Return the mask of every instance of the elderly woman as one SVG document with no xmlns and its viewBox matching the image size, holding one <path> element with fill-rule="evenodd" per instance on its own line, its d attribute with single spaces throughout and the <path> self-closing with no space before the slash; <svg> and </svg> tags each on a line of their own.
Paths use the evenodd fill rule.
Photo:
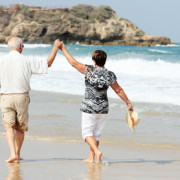
<svg viewBox="0 0 180 180">
<path fill-rule="evenodd" d="M 101 133 L 103 128 L 107 117 L 108 111 L 108 102 L 107 91 L 110 86 L 116 93 L 127 105 L 133 111 L 133 107 L 131 103 L 122 88 L 117 84 L 116 77 L 114 73 L 105 68 L 105 64 L 107 56 L 105 52 L 101 50 L 97 50 L 92 53 L 92 59 L 94 63 L 94 66 L 90 65 L 86 65 L 79 62 L 74 58 L 71 55 L 66 49 L 64 43 L 60 48 L 63 53 L 70 64 L 80 72 L 80 73 L 85 74 L 85 94 L 81 105 L 82 117 L 82 133 L 83 139 L 87 142 L 90 147 L 90 153 L 88 159 L 83 161 L 94 163 L 94 157 L 96 157 L 96 163 L 101 163 L 102 152 L 98 149 Z"/>
</svg>

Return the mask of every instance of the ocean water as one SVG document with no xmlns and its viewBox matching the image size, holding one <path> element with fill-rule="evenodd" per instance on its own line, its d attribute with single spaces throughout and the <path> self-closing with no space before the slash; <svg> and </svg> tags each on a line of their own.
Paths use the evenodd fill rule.
<svg viewBox="0 0 180 180">
<path fill-rule="evenodd" d="M 112 71 L 116 74 L 118 83 L 122 86 L 134 106 L 136 111 L 140 114 L 141 118 L 140 126 L 138 125 L 136 134 L 130 134 L 130 130 L 125 122 L 125 105 L 110 87 L 107 94 L 112 99 L 110 102 L 110 119 L 109 124 L 105 128 L 104 143 L 131 144 L 162 147 L 176 147 L 180 148 L 180 142 L 179 140 L 180 134 L 179 130 L 180 124 L 180 44 L 163 46 L 159 45 L 154 47 L 115 46 L 92 46 L 75 44 L 66 46 L 70 53 L 80 62 L 86 64 L 93 64 L 91 57 L 91 53 L 97 49 L 105 50 L 108 56 L 106 64 L 106 68 Z M 55 140 L 79 141 L 81 139 L 80 126 L 80 112 L 77 113 L 75 109 L 80 106 L 81 98 L 73 98 L 71 101 L 71 96 L 84 94 L 84 76 L 71 67 L 59 49 L 56 59 L 49 70 L 48 74 L 42 75 L 33 75 L 31 81 L 31 90 L 58 93 L 62 93 L 66 95 L 64 99 L 59 101 L 61 105 L 57 105 L 58 94 L 54 99 L 55 104 L 59 107 L 59 111 L 52 113 L 43 110 L 38 116 L 36 109 L 30 113 L 30 118 L 35 120 L 30 121 L 31 130 L 28 135 L 30 138 L 37 137 L 38 139 Z M 30 57 L 35 56 L 36 58 L 45 60 L 52 49 L 52 45 L 42 44 L 25 44 L 23 54 Z M 0 57 L 8 52 L 7 45 L 0 45 Z M 67 110 L 71 103 L 75 107 L 71 114 Z M 31 100 L 36 102 L 33 106 L 45 103 L 40 100 Z M 73 111 L 76 112 L 76 122 L 73 118 Z M 2 124 L 1 123 L 0 128 L 3 132 Z M 65 117 L 68 112 L 69 116 Z M 61 123 L 58 119 L 62 119 Z"/>
<path fill-rule="evenodd" d="M 101 49 L 107 52 L 108 57 L 107 59 L 106 68 L 112 71 L 116 74 L 119 83 L 123 88 L 131 100 L 135 102 L 158 103 L 180 105 L 180 43 L 175 45 L 149 47 L 120 46 L 98 46 L 76 45 L 67 45 L 67 48 L 72 55 L 80 62 L 86 64 L 93 64 L 91 57 L 92 52 L 97 49 Z M 50 69 L 48 74 L 43 76 L 33 75 L 31 82 L 31 88 L 35 90 L 66 93 L 69 94 L 80 95 L 84 93 L 84 77 L 78 72 L 70 66 L 62 54 L 60 49 L 54 63 Z M 25 44 L 25 46 L 23 54 L 29 56 L 35 56 L 38 58 L 46 60 L 47 57 L 52 48 L 52 45 L 40 44 Z M 8 52 L 7 45 L 0 45 L 0 56 Z M 115 98 L 116 94 L 109 90 L 109 97 Z"/>
<path fill-rule="evenodd" d="M 80 45 L 67 45 L 67 48 L 72 55 L 80 62 L 86 64 L 93 64 L 91 57 L 92 52 L 97 49 L 101 49 L 107 52 L 108 57 L 107 59 L 106 68 L 112 71 L 116 74 L 119 83 L 123 88 L 131 100 L 135 102 L 158 103 L 180 105 L 180 44 L 163 46 L 147 47 L 121 46 L 94 46 Z M 43 76 L 33 75 L 31 82 L 31 88 L 35 90 L 66 93 L 69 94 L 82 95 L 84 92 L 84 76 L 70 66 L 62 54 L 60 49 L 54 63 L 50 69 L 48 74 Z M 52 48 L 52 45 L 40 44 L 25 44 L 25 46 L 23 54 L 29 56 L 34 56 L 39 59 L 46 59 Z M 0 56 L 8 52 L 7 45 L 0 45 Z M 109 97 L 116 98 L 116 94 L 110 90 L 109 93 Z"/>
</svg>

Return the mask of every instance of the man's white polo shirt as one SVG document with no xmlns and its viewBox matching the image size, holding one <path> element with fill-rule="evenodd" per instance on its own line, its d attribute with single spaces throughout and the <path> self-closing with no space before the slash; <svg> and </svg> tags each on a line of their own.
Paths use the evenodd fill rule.
<svg viewBox="0 0 180 180">
<path fill-rule="evenodd" d="M 1 90 L 0 92 L 4 94 L 15 93 L 22 93 L 29 92 L 30 88 L 30 79 L 32 74 L 42 74 L 47 73 L 48 67 L 47 63 L 45 60 L 41 60 L 27 57 L 21 54 L 17 51 L 10 51 L 8 54 L 0 59 L 0 86 Z"/>
</svg>

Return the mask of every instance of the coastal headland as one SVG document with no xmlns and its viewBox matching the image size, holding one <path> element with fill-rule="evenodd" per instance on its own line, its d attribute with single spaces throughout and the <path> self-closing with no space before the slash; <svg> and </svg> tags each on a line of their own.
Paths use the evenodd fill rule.
<svg viewBox="0 0 180 180">
<path fill-rule="evenodd" d="M 115 11 L 108 6 L 103 6 L 95 7 L 93 6 L 80 4 L 71 8 L 61 8 L 53 9 L 37 7 L 33 7 L 22 5 L 13 5 L 9 8 L 0 5 L 0 43 L 7 43 L 10 36 L 18 36 L 22 38 L 25 43 L 44 43 L 48 44 L 52 43 L 55 39 L 59 38 L 68 44 L 73 44 L 78 43 L 92 45 L 90 44 L 99 45 L 121 45 L 144 46 L 153 46 L 159 44 L 163 45 L 172 44 L 171 40 L 167 37 L 147 35 L 144 31 L 140 29 L 134 24 L 128 20 L 123 18 L 118 17 Z"/>
</svg>

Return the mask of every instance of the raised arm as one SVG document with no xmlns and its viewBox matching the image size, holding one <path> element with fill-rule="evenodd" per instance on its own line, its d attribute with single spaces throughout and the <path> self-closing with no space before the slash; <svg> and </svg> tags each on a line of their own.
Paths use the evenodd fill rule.
<svg viewBox="0 0 180 180">
<path fill-rule="evenodd" d="M 83 74 L 85 73 L 85 65 L 79 62 L 72 56 L 71 55 L 66 49 L 64 44 L 62 44 L 60 48 L 66 58 L 70 64 L 80 72 Z"/>
<path fill-rule="evenodd" d="M 130 109 L 132 112 L 133 110 L 133 106 L 129 100 L 123 89 L 121 88 L 117 82 L 117 81 L 113 84 L 111 84 L 111 87 L 116 93 L 127 105 Z"/>
<path fill-rule="evenodd" d="M 53 49 L 52 50 L 47 59 L 48 68 L 49 67 L 52 65 L 52 64 L 56 56 L 58 50 L 62 44 L 64 42 L 62 42 L 58 39 L 56 40 L 55 40 Z"/>
</svg>

